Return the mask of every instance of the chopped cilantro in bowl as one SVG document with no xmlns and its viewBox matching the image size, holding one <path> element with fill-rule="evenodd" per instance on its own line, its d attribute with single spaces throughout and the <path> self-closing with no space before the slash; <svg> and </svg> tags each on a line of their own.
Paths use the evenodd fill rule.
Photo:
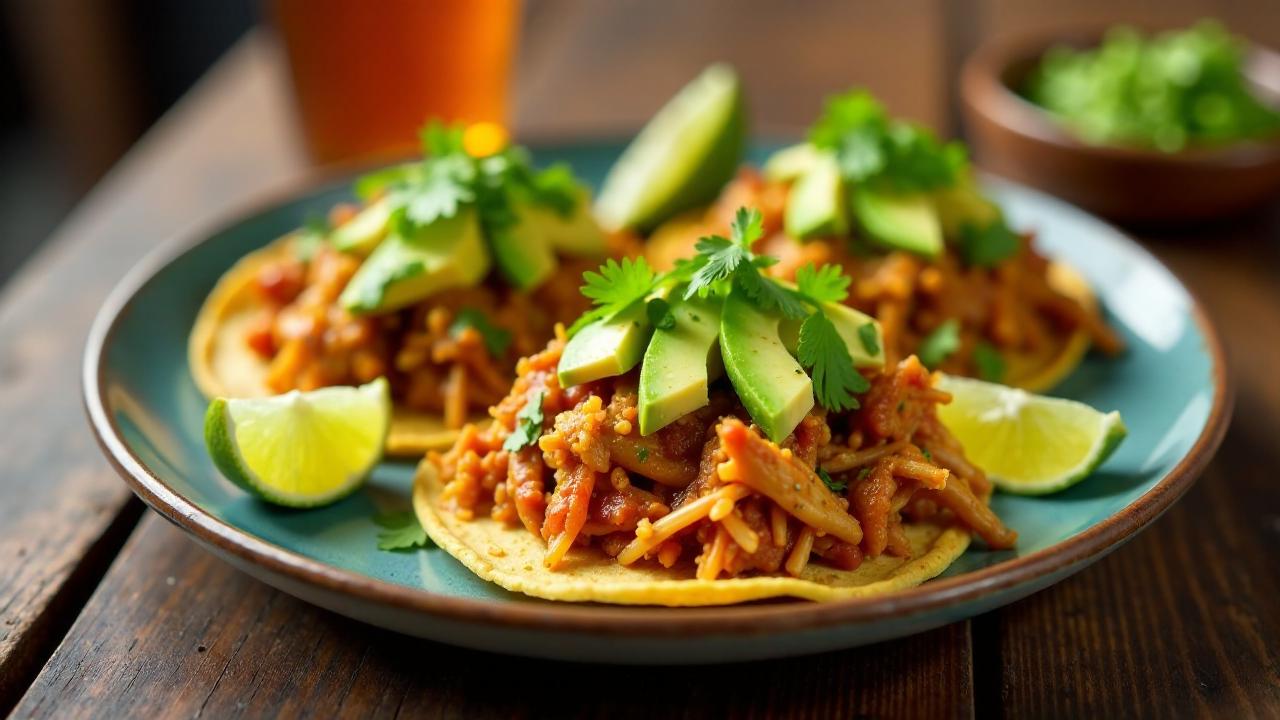
<svg viewBox="0 0 1280 720">
<path fill-rule="evenodd" d="M 1173 153 L 1191 146 L 1219 145 L 1241 140 L 1280 135 L 1280 112 L 1256 98 L 1243 71 L 1246 45 L 1216 22 L 1207 20 L 1182 30 L 1146 35 L 1127 27 L 1112 28 L 1097 47 L 1083 50 L 1059 45 L 1046 52 L 1021 91 L 1029 100 L 1043 108 L 1087 143 L 1150 148 Z"/>
</svg>

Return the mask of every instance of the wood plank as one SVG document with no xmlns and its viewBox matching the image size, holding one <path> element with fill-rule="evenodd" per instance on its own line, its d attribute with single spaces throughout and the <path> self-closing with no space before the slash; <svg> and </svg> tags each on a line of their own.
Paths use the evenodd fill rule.
<svg viewBox="0 0 1280 720">
<path fill-rule="evenodd" d="M 1273 372 L 1280 364 L 1280 285 L 1275 280 L 1280 248 L 1265 239 L 1280 237 L 1280 206 L 1255 217 L 1160 237 L 1150 236 L 1148 242 L 1197 292 L 1222 331 L 1237 384 L 1236 415 L 1221 451 L 1194 489 L 1148 532 L 1089 571 L 975 624 L 979 668 L 995 668 L 994 674 L 978 678 L 979 710 L 1003 711 L 1012 717 L 1153 716 L 1280 717 L 1280 575 L 1275 550 L 1280 528 L 1280 495 L 1274 477 L 1280 454 L 1273 432 L 1280 426 L 1280 389 Z M 983 663 L 988 654 L 999 662 Z"/>
<path fill-rule="evenodd" d="M 947 120 L 943 67 L 948 63 L 940 0 L 907 0 L 891 3 L 774 2 L 770 0 L 617 0 L 605 3 L 575 1 L 548 2 L 535 2 L 529 29 L 545 30 L 548 35 L 528 38 L 516 79 L 517 130 L 527 138 L 582 133 L 617 136 L 633 131 L 681 86 L 709 63 L 724 60 L 737 66 L 746 85 L 755 133 L 774 136 L 799 134 L 813 121 L 826 95 L 857 85 L 869 87 L 896 112 L 943 129 Z"/>
<path fill-rule="evenodd" d="M 449 647 L 377 630 L 305 604 L 260 584 L 207 554 L 150 511 L 69 634 L 13 714 L 18 718 L 205 716 L 216 717 L 578 717 L 641 718 L 696 717 L 969 717 L 972 711 L 968 625 L 962 622 L 905 641 L 799 659 L 691 669 L 592 666 L 503 657 Z"/>
<path fill-rule="evenodd" d="M 99 577 L 140 511 L 129 491 L 108 467 L 87 430 L 80 401 L 79 371 L 86 329 L 104 296 L 138 258 L 175 232 L 207 220 L 302 167 L 285 131 L 288 126 L 270 49 L 259 39 L 250 39 L 194 95 L 172 112 L 73 213 L 42 251 L 0 293 L 0 451 L 0 595 L 0 714 L 15 700 L 72 619 L 71 615 Z"/>
</svg>

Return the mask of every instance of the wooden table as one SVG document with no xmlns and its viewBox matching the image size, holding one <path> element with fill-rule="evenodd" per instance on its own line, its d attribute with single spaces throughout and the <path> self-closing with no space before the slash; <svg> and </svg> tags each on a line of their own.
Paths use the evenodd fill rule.
<svg viewBox="0 0 1280 720">
<path fill-rule="evenodd" d="M 1226 337 L 1238 388 L 1237 416 L 1220 454 L 1192 492 L 1145 534 L 1081 574 L 1012 606 L 914 638 L 802 659 L 700 669 L 623 669 L 555 664 L 492 656 L 401 637 L 316 609 L 258 583 L 208 555 L 135 500 L 99 454 L 81 414 L 77 378 L 86 327 L 106 292 L 143 253 L 172 233 L 195 227 L 307 171 L 293 139 L 279 60 L 266 37 L 252 36 L 237 48 L 121 162 L 0 296 L 0 707 L 20 717 L 269 716 L 273 715 L 604 716 L 792 715 L 797 717 L 1154 716 L 1275 717 L 1280 714 L 1280 497 L 1274 468 L 1280 467 L 1280 383 L 1272 379 L 1280 358 L 1280 208 L 1225 226 L 1151 240 L 1150 244 L 1199 294 Z M 663 42 L 690 50 L 679 63 L 662 54 L 626 88 L 607 75 L 607 64 L 644 49 L 639 37 L 656 29 L 625 22 L 637 5 L 624 3 L 601 13 L 598 5 L 539 3 L 529 17 L 517 91 L 518 129 L 525 138 L 632 128 L 703 59 L 727 57 L 740 63 L 757 96 L 778 101 L 754 106 L 764 131 L 795 129 L 811 116 L 821 93 L 859 80 L 873 83 L 894 107 L 943 127 L 948 122 L 945 75 L 956 53 L 940 36 L 941 7 L 925 0 L 865 7 L 812 7 L 805 36 L 781 28 L 779 55 L 796 61 L 782 72 L 738 36 L 765 33 L 769 23 L 747 17 L 731 29 L 708 21 L 701 3 L 680 4 L 681 21 Z M 873 29 L 887 25 L 916 33 L 908 45 L 922 49 L 890 67 L 873 63 L 894 47 Z M 584 688 L 580 703 L 548 688 L 568 682 Z M 635 690 L 613 696 L 621 673 Z"/>
</svg>

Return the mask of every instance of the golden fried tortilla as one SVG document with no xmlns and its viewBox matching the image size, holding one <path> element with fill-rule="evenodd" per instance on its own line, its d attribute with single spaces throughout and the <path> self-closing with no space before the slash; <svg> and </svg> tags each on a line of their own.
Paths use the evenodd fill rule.
<svg viewBox="0 0 1280 720">
<path fill-rule="evenodd" d="M 509 526 L 486 517 L 465 521 L 438 506 L 442 488 L 435 465 L 425 459 L 419 466 L 415 481 L 413 500 L 417 517 L 432 540 L 480 577 L 506 589 L 545 599 L 637 605 L 687 606 L 723 605 L 777 597 L 796 597 L 820 602 L 881 595 L 917 585 L 940 574 L 967 549 L 971 537 L 966 530 L 918 522 L 904 526 L 915 556 L 908 560 L 885 555 L 865 561 L 856 571 L 844 571 L 809 562 L 801 577 L 756 577 L 703 580 L 695 579 L 692 567 L 664 568 L 655 563 L 644 561 L 624 567 L 595 548 L 573 547 L 556 571 L 547 570 L 542 561 L 547 548 L 541 539 L 521 526 Z"/>
</svg>

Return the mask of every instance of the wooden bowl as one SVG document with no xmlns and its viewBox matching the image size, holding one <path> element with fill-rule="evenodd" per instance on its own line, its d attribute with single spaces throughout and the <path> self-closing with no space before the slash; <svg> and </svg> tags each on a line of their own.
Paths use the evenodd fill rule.
<svg viewBox="0 0 1280 720">
<path fill-rule="evenodd" d="M 1021 38 L 990 43 L 980 48 L 964 65 L 961 82 L 962 101 L 967 129 L 979 163 L 989 170 L 1042 189 L 1092 211 L 1120 221 L 1159 224 L 1219 218 L 1241 212 L 1280 195 L 1280 136 L 1259 140 L 1241 141 L 1222 146 L 1190 148 L 1174 153 L 1128 147 L 1086 144 L 1043 110 L 1016 92 L 1048 48 L 1061 44 L 1083 47 L 1097 46 L 1105 31 L 1096 31 Z M 1245 74 L 1261 98 L 1280 99 L 1280 54 L 1254 45 L 1247 56 Z"/>
</svg>

